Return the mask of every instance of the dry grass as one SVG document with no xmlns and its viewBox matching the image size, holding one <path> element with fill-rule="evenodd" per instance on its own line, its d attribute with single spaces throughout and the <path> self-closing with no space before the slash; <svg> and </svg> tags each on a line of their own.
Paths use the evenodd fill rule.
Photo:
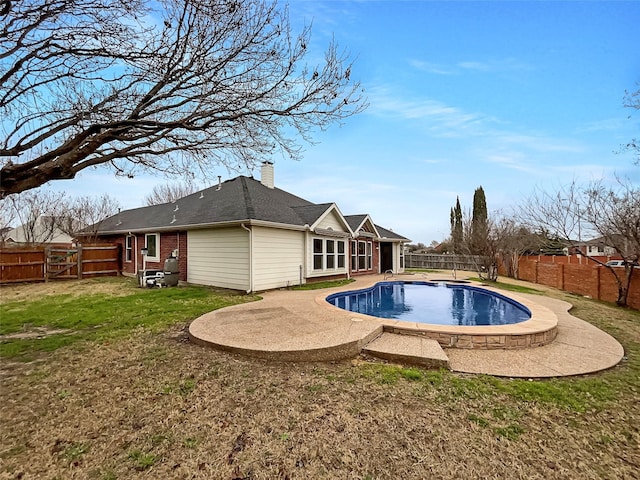
<svg viewBox="0 0 640 480">
<path fill-rule="evenodd" d="M 127 291 L 122 288 L 122 278 L 112 277 L 110 278 L 88 279 L 76 281 L 56 281 L 26 284 L 22 284 L 4 285 L 0 286 L 0 304 L 15 301 L 19 301 L 40 298 L 52 295 L 68 295 L 77 296 L 85 294 L 88 292 L 95 293 L 100 293 L 112 295 L 125 295 Z"/>
<path fill-rule="evenodd" d="M 586 378 L 536 382 L 523 382 L 396 367 L 362 358 L 342 362 L 301 364 L 263 362 L 195 346 L 187 341 L 183 325 L 177 325 L 158 335 L 142 330 L 113 343 L 61 349 L 29 364 L 4 363 L 0 401 L 0 478 L 129 479 L 391 479 L 404 478 L 636 479 L 640 470 L 640 426 L 639 381 L 640 325 L 638 314 L 573 297 L 577 315 L 599 324 L 622 341 L 630 358 L 609 372 Z M 557 391 L 575 401 L 568 402 L 549 394 Z"/>
</svg>

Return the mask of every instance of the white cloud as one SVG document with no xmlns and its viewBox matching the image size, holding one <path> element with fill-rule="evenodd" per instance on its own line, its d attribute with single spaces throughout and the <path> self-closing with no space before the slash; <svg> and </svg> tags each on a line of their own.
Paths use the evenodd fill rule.
<svg viewBox="0 0 640 480">
<path fill-rule="evenodd" d="M 443 65 L 424 61 L 415 59 L 409 59 L 409 65 L 410 65 L 418 70 L 433 74 L 440 75 L 451 75 L 456 73 L 456 69 Z"/>
<path fill-rule="evenodd" d="M 492 69 L 490 65 L 486 63 L 474 61 L 468 61 L 464 62 L 460 62 L 456 65 L 460 68 L 465 70 L 488 71 Z"/>
<path fill-rule="evenodd" d="M 379 87 L 369 90 L 369 98 L 370 106 L 366 114 L 386 116 L 412 121 L 423 121 L 422 126 L 428 129 L 431 133 L 448 137 L 471 134 L 470 130 L 482 130 L 484 122 L 491 122 L 492 118 L 475 113 L 467 112 L 457 107 L 451 106 L 436 100 L 420 98 L 410 99 L 396 95 L 388 87 Z"/>
<path fill-rule="evenodd" d="M 511 58 L 484 61 L 476 60 L 459 61 L 450 65 L 440 63 L 436 63 L 413 58 L 407 60 L 410 66 L 420 71 L 437 75 L 459 75 L 469 71 L 482 72 L 501 72 L 524 71 L 530 71 L 534 69 L 532 66 L 519 61 L 517 59 Z"/>
</svg>

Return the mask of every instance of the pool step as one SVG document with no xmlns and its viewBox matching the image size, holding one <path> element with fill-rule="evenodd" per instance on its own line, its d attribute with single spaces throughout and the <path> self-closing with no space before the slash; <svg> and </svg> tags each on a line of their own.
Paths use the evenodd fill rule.
<svg viewBox="0 0 640 480">
<path fill-rule="evenodd" d="M 449 359 L 437 341 L 421 337 L 410 335 L 403 335 L 384 332 L 364 347 L 361 352 L 383 359 L 405 363 L 415 364 L 431 368 L 450 368 L 449 363 Z"/>
</svg>

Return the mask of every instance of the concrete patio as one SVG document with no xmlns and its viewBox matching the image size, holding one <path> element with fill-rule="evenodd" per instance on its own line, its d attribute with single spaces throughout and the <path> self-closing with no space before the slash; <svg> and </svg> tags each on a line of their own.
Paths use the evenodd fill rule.
<svg viewBox="0 0 640 480">
<path fill-rule="evenodd" d="M 339 288 L 303 291 L 282 290 L 265 292 L 261 301 L 229 307 L 208 313 L 193 321 L 189 328 L 189 336 L 195 343 L 241 354 L 277 361 L 328 361 L 355 357 L 362 353 L 397 362 L 415 364 L 433 368 L 449 368 L 454 371 L 512 377 L 532 378 L 553 377 L 586 374 L 608 369 L 620 362 L 624 355 L 623 347 L 611 336 L 588 323 L 570 315 L 568 303 L 540 295 L 517 294 L 522 298 L 557 317 L 557 336 L 552 343 L 538 347 L 513 350 L 489 350 L 458 348 L 441 348 L 437 341 L 417 336 L 400 335 L 384 331 L 384 321 L 339 309 L 327 303 L 324 297 L 339 291 L 356 290 L 368 287 L 384 279 L 379 275 L 358 278 L 354 283 Z M 453 280 L 450 273 L 395 276 L 393 280 Z M 464 274 L 457 272 L 457 279 L 464 278 Z"/>
</svg>

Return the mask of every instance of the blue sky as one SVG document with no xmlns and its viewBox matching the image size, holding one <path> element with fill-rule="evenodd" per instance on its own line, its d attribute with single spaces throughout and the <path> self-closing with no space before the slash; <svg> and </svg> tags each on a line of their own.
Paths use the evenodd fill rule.
<svg viewBox="0 0 640 480">
<path fill-rule="evenodd" d="M 621 145 L 640 134 L 640 113 L 623 108 L 624 91 L 640 89 L 640 2 L 568 2 L 294 1 L 289 6 L 294 31 L 305 23 L 313 23 L 310 61 L 317 60 L 332 37 L 357 59 L 351 75 L 362 82 L 370 107 L 362 114 L 315 136 L 318 144 L 305 146 L 304 158 L 298 162 L 274 157 L 276 186 L 315 202 L 336 202 L 344 214 L 370 213 L 375 222 L 419 242 L 441 241 L 449 235 L 449 210 L 459 195 L 463 208 L 471 207 L 474 189 L 484 187 L 489 210 L 508 210 L 539 188 L 552 190 L 571 181 L 612 180 L 616 174 L 640 184 L 640 166 L 634 166 L 631 153 L 618 153 Z M 160 177 L 137 177 L 132 180 L 116 179 L 106 170 L 87 171 L 71 182 L 53 182 L 52 187 L 76 195 L 110 193 L 126 208 L 140 207 L 155 184 L 167 182 Z M 220 168 L 223 180 L 236 175 Z"/>
</svg>

